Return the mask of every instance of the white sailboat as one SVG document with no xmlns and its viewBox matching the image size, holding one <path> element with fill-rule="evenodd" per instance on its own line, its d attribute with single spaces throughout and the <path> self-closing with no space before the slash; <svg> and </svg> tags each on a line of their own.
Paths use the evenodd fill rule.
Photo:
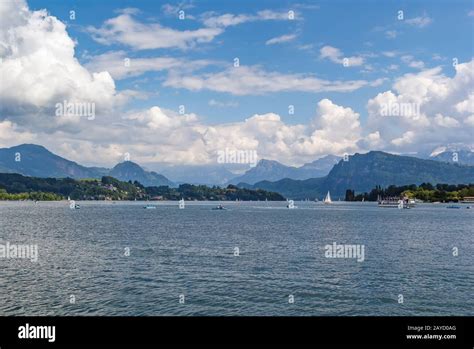
<svg viewBox="0 0 474 349">
<path fill-rule="evenodd" d="M 331 204 L 332 202 L 330 195 L 330 194 L 329 190 L 326 196 L 323 201 L 324 204 Z"/>
</svg>

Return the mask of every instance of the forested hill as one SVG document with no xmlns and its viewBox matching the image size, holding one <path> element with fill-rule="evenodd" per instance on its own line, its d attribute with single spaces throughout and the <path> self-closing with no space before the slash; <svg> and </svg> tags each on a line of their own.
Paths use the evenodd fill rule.
<svg viewBox="0 0 474 349">
<path fill-rule="evenodd" d="M 137 182 L 125 182 L 106 175 L 99 180 L 94 179 L 86 180 L 77 180 L 69 178 L 58 179 L 54 178 L 39 178 L 23 176 L 19 174 L 0 173 L 0 200 L 60 200 L 69 197 L 74 200 L 178 200 L 182 198 L 186 200 L 258 200 L 281 201 L 285 199 L 282 195 L 262 190 L 243 189 L 230 185 L 226 188 L 189 185 L 184 183 L 177 188 L 171 188 L 167 186 L 153 187 L 146 187 Z"/>
</svg>

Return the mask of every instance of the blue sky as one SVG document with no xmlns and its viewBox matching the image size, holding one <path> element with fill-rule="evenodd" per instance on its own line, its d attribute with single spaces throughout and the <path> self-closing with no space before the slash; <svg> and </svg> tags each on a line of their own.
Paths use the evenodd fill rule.
<svg viewBox="0 0 474 349">
<path fill-rule="evenodd" d="M 213 10 L 218 13 L 251 14 L 268 9 L 283 12 L 293 10 L 297 13 L 294 21 L 255 21 L 228 28 L 212 42 L 193 49 L 182 50 L 178 48 L 139 50 L 133 50 L 125 45 L 115 44 L 105 46 L 94 41 L 84 30 L 89 26 L 100 27 L 104 21 L 117 15 L 117 11 L 124 8 L 138 8 L 141 12 L 133 17 L 144 23 L 159 23 L 178 30 L 202 28 L 200 20 L 187 19 L 181 22 L 176 16 L 163 13 L 162 6 L 170 2 L 150 1 L 106 1 L 100 4 L 96 1 L 29 1 L 31 9 L 47 8 L 50 13 L 68 24 L 68 33 L 78 41 L 76 55 L 80 58 L 87 54 L 95 55 L 112 50 L 126 50 L 129 57 L 152 57 L 156 56 L 183 57 L 190 59 L 210 59 L 232 64 L 235 57 L 239 58 L 242 65 L 261 65 L 267 70 L 288 73 L 313 74 L 324 79 L 359 80 L 374 80 L 378 78 L 392 79 L 402 74 L 417 71 L 400 61 L 400 56 L 386 57 L 380 52 L 397 50 L 402 55 L 411 55 L 424 62 L 426 67 L 442 66 L 447 76 L 455 74 L 451 64 L 452 57 L 457 57 L 461 62 L 469 60 L 473 56 L 472 45 L 460 44 L 472 41 L 473 20 L 467 14 L 471 9 L 469 2 L 461 1 L 360 1 L 317 1 L 299 2 L 277 1 L 206 1 L 178 3 L 171 3 L 177 9 L 184 8 L 185 15 L 197 16 Z M 317 93 L 285 92 L 251 96 L 235 96 L 231 94 L 208 91 L 193 92 L 182 89 L 172 89 L 160 87 L 160 80 L 167 72 L 147 72 L 140 76 L 117 81 L 118 89 L 138 87 L 149 92 L 158 92 L 159 96 L 146 101 L 138 101 L 131 105 L 135 107 L 153 106 L 157 102 L 164 107 L 177 110 L 179 104 L 213 122 L 240 120 L 256 113 L 274 112 L 286 117 L 288 122 L 302 122 L 313 116 L 316 102 L 323 98 L 329 98 L 335 102 L 349 106 L 361 113 L 363 119 L 366 101 L 383 87 L 389 88 L 391 82 L 386 80 L 382 86 L 364 88 L 350 93 L 325 92 Z M 319 50 L 326 44 L 340 49 L 345 56 L 376 55 L 365 60 L 375 68 L 373 72 L 366 72 L 363 66 L 348 68 L 320 58 Z M 403 10 L 405 19 L 420 17 L 436 18 L 426 29 L 397 20 L 398 10 Z M 283 44 L 265 45 L 266 40 L 283 35 L 298 35 L 294 40 Z M 210 99 L 232 105 L 228 107 L 209 107 Z M 399 65 L 399 70 L 386 72 L 382 71 L 392 64 Z M 296 106 L 294 116 L 287 115 L 289 104 Z M 69 12 L 72 8 L 77 12 L 75 21 L 69 20 Z M 397 37 L 392 39 L 387 38 L 386 31 L 397 31 Z M 443 59 L 432 59 L 438 55 Z"/>
<path fill-rule="evenodd" d="M 208 127 L 215 125 L 220 136 L 199 145 L 189 145 L 189 151 L 211 154 L 226 145 L 223 140 L 228 139 L 229 147 L 257 148 L 262 157 L 273 158 L 287 163 L 300 164 L 328 153 L 340 153 L 379 149 L 396 152 L 418 152 L 449 143 L 469 144 L 465 127 L 462 137 L 453 128 L 471 125 L 472 98 L 470 91 L 453 95 L 443 94 L 441 102 L 452 103 L 449 109 L 437 111 L 429 102 L 440 97 L 439 90 L 453 90 L 472 77 L 470 65 L 457 71 L 453 64 L 453 58 L 460 64 L 471 64 L 473 53 L 473 7 L 470 1 L 200 1 L 171 2 L 163 1 L 59 1 L 29 0 L 27 17 L 45 8 L 48 16 L 56 18 L 55 28 L 36 40 L 45 40 L 44 49 L 50 49 L 47 38 L 53 31 L 74 43 L 73 58 L 91 74 L 105 72 L 112 77 L 114 85 L 111 95 L 126 95 L 126 102 L 108 101 L 113 97 L 96 93 L 98 108 L 106 112 L 95 124 L 68 125 L 63 119 L 47 130 L 28 128 L 20 116 L 2 115 L 2 119 L 12 121 L 17 132 L 43 133 L 70 132 L 69 141 L 49 142 L 52 148 L 89 163 L 94 161 L 81 155 L 85 142 L 90 143 L 87 149 L 106 148 L 104 157 L 124 152 L 127 147 L 145 162 L 170 162 L 173 157 L 148 156 L 144 148 L 154 146 L 147 141 L 103 141 L 91 139 L 91 125 L 97 130 L 106 123 L 132 121 L 131 129 L 164 121 L 180 130 L 192 128 L 194 133 L 179 133 L 174 137 L 196 139 L 210 134 Z M 422 115 L 381 120 L 371 105 L 385 103 L 390 100 L 420 103 Z M 250 126 L 244 121 L 257 114 L 280 124 L 275 130 L 277 138 L 264 135 L 266 126 Z M 57 61 L 56 70 L 73 71 L 74 62 L 66 63 L 59 58 L 68 53 L 54 46 L 49 54 Z M 196 154 L 190 157 L 183 155 L 181 162 L 190 164 L 213 160 Z M 86 91 L 58 91 L 57 95 L 79 96 Z M 179 119 L 179 105 L 184 105 L 187 119 Z M 93 80 L 89 91 L 104 91 Z M 42 114 L 55 101 L 51 100 L 36 113 Z M 57 79 L 76 81 L 72 74 Z M 226 132 L 240 133 L 231 141 Z M 337 127 L 352 129 L 346 133 L 338 133 Z M 124 59 L 130 59 L 131 68 L 124 66 Z M 239 59 L 240 67 L 233 67 L 235 57 Z M 233 123 L 238 123 L 240 128 L 230 131 Z M 184 11 L 185 20 L 178 18 L 180 10 Z M 19 108 L 6 108 L 15 115 Z M 289 114 L 289 105 L 294 106 L 294 115 Z M 8 41 L 4 47 L 19 45 Z M 75 11 L 75 19 L 70 18 L 70 10 Z M 165 115 L 161 115 L 152 107 L 158 107 Z M 32 72 L 38 79 L 42 72 Z M 3 98 L 10 103 L 13 96 Z M 259 129 L 252 135 L 249 129 Z M 444 135 L 435 140 L 436 133 Z"/>
</svg>

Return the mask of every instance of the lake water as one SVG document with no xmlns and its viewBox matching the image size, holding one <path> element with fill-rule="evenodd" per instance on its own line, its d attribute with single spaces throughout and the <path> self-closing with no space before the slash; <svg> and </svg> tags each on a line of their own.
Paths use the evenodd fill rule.
<svg viewBox="0 0 474 349">
<path fill-rule="evenodd" d="M 474 209 L 447 209 L 445 204 L 423 204 L 409 210 L 378 208 L 375 203 L 353 203 L 337 202 L 329 206 L 312 202 L 295 202 L 297 209 L 286 209 L 286 202 L 255 202 L 223 203 L 230 209 L 223 211 L 210 210 L 217 203 L 205 202 L 187 203 L 185 210 L 179 210 L 177 202 L 155 203 L 158 209 L 143 209 L 144 202 L 80 202 L 80 210 L 70 210 L 67 202 L 0 202 L 0 244 L 38 244 L 38 260 L 0 258 L 0 315 L 474 315 Z M 364 260 L 360 262 L 353 258 L 327 258 L 325 245 L 338 243 L 364 246 Z"/>
</svg>

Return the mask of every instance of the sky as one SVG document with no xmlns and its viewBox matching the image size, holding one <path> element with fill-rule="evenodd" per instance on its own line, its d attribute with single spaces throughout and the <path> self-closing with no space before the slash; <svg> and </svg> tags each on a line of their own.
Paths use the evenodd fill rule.
<svg viewBox="0 0 474 349">
<path fill-rule="evenodd" d="M 57 154 L 86 165 L 112 166 L 126 158 L 152 168 L 161 165 L 199 165 L 217 163 L 219 153 L 226 150 L 256 152 L 258 157 L 298 166 L 329 154 L 341 155 L 376 150 L 407 154 L 425 153 L 449 144 L 472 147 L 474 143 L 474 76 L 473 45 L 474 7 L 471 1 L 183 1 L 10 1 L 0 0 L 0 147 L 27 143 L 41 144 Z M 78 107 L 65 112 L 68 106 Z"/>
</svg>

